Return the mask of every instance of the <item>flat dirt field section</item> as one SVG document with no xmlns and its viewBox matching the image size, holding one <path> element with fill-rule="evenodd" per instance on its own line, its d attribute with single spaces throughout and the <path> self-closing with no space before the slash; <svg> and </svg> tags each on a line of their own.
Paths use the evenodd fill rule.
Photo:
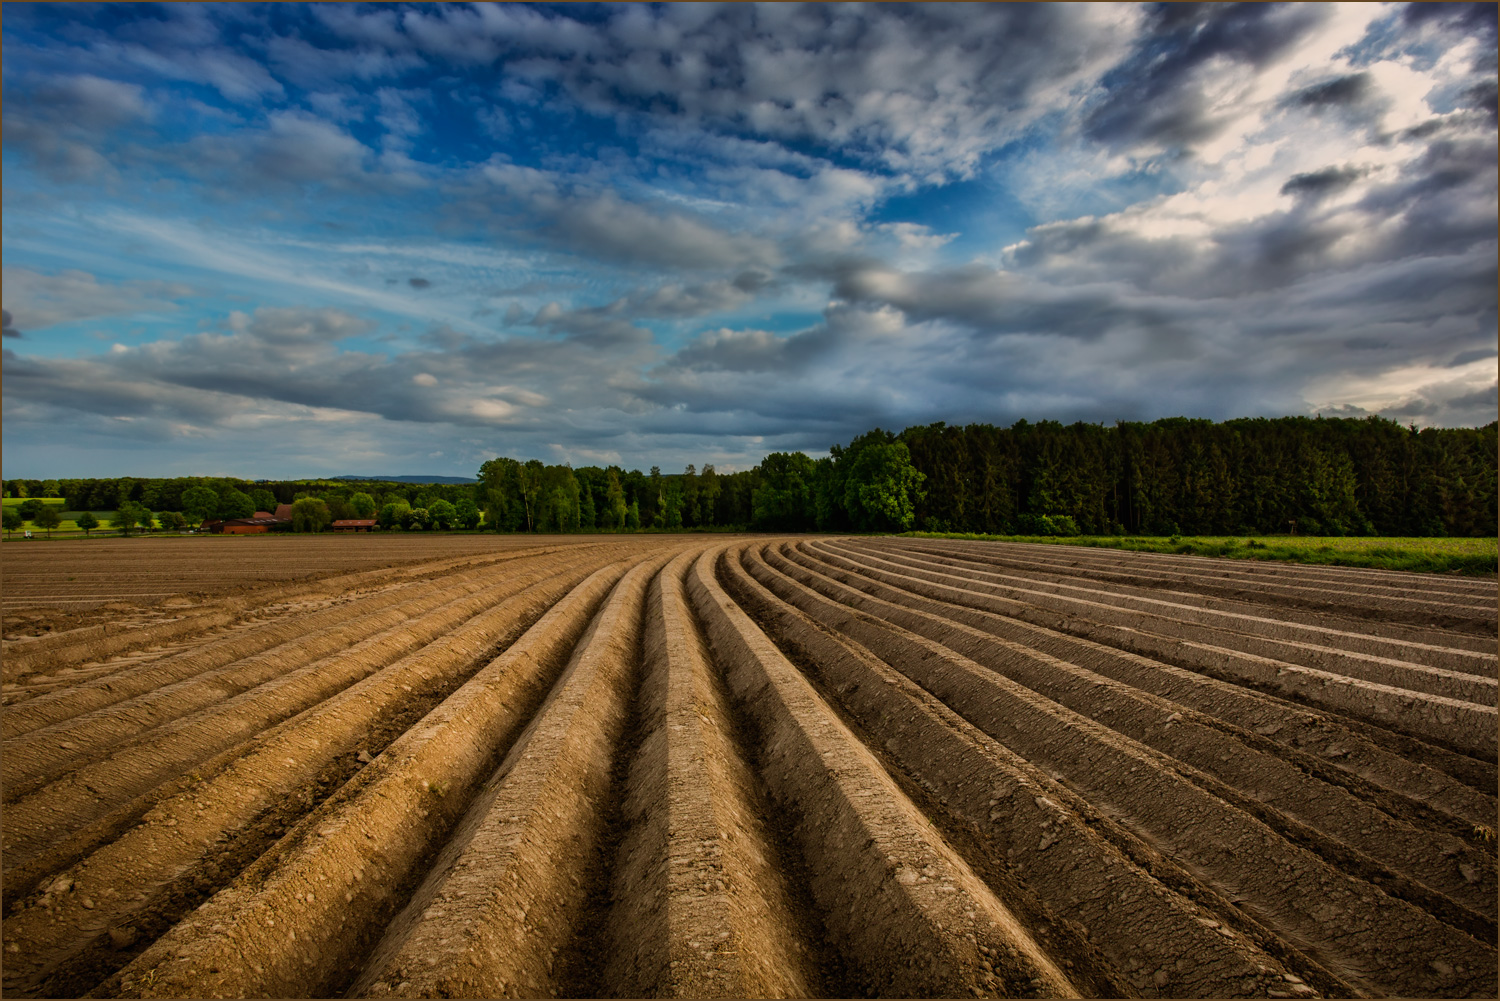
<svg viewBox="0 0 1500 1001">
<path fill-rule="evenodd" d="M 5 612 L 44 608 L 78 613 L 112 604 L 155 605 L 175 598 L 178 605 L 190 603 L 186 599 L 237 592 L 266 582 L 325 577 L 359 570 L 392 567 L 412 562 L 536 547 L 535 539 L 506 535 L 373 535 L 353 534 L 316 536 L 166 537 L 123 539 L 12 542 L 3 548 L 4 587 L 3 598 Z M 584 543 L 589 536 L 558 536 L 547 541 L 554 546 Z"/>
<path fill-rule="evenodd" d="M 201 540 L 5 546 L 3 681 L 3 990 L 8 997 L 721 996 L 1495 997 L 1497 993 L 1497 588 L 1490 580 L 1015 544 L 882 538 L 700 536 L 401 539 L 379 537 L 251 542 Z"/>
</svg>

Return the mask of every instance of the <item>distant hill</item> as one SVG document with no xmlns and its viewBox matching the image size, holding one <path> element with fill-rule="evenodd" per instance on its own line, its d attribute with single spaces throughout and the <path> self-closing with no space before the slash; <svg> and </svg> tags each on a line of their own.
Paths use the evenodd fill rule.
<svg viewBox="0 0 1500 1001">
<path fill-rule="evenodd" d="M 478 481 L 472 477 L 466 477 L 431 475 L 341 475 L 329 478 L 333 480 L 352 481 L 369 481 L 392 482 L 419 484 L 471 484 Z"/>
</svg>

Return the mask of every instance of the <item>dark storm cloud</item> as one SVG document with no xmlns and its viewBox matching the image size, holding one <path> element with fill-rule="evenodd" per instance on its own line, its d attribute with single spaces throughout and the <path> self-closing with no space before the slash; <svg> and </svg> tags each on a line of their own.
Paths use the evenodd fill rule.
<svg viewBox="0 0 1500 1001">
<path fill-rule="evenodd" d="M 1497 351 L 1493 348 L 1481 348 L 1463 352 L 1455 356 L 1447 363 L 1447 367 L 1460 367 L 1483 359 L 1497 357 Z"/>
<path fill-rule="evenodd" d="M 433 284 L 430 280 L 422 277 L 412 277 L 408 279 L 408 284 L 413 288 L 421 290 L 429 287 Z"/>
<path fill-rule="evenodd" d="M 311 185 L 325 185 L 336 188 L 368 187 L 378 183 L 379 178 L 371 175 L 366 166 L 373 152 L 347 131 L 316 116 L 295 110 L 274 112 L 267 116 L 265 126 L 223 135 L 203 134 L 186 143 L 162 148 L 158 155 L 187 173 L 260 191 L 270 188 L 297 192 Z"/>
<path fill-rule="evenodd" d="M 1494 415 L 1497 411 L 1497 404 L 1500 404 L 1500 393 L 1495 385 L 1448 398 L 1442 402 L 1455 411 Z"/>
<path fill-rule="evenodd" d="M 1492 123 L 1500 121 L 1500 84 L 1495 80 L 1488 80 L 1467 89 L 1463 95 L 1467 106 L 1486 114 Z"/>
<path fill-rule="evenodd" d="M 132 377 L 112 355 L 91 359 L 62 359 L 26 357 L 8 353 L 3 371 L 8 415 L 11 407 L 90 414 L 125 421 L 148 418 L 213 424 L 243 410 L 243 401 L 223 399 L 216 394 L 151 378 Z M 89 392 L 79 392 L 79 386 L 89 386 Z"/>
<path fill-rule="evenodd" d="M 1156 7 L 1146 33 L 1131 59 L 1113 72 L 1118 81 L 1086 117 L 1085 130 L 1092 139 L 1114 146 L 1160 145 L 1170 148 L 1190 148 L 1219 134 L 1226 120 L 1223 112 L 1217 112 L 1197 77 L 1217 59 L 1257 69 L 1289 48 L 1328 14 L 1313 5 L 1243 4 L 1193 5 L 1185 10 L 1169 3 Z"/>
<path fill-rule="evenodd" d="M 613 348 L 648 345 L 653 341 L 650 331 L 633 324 L 623 316 L 604 307 L 565 310 L 555 302 L 541 308 L 529 321 L 530 325 L 561 335 L 571 341 L 594 348 Z"/>
<path fill-rule="evenodd" d="M 904 273 L 884 268 L 856 267 L 841 275 L 834 285 L 835 295 L 853 302 L 894 306 L 914 322 L 943 321 L 958 324 L 983 337 L 1043 333 L 1050 336 L 1087 339 L 1099 338 L 1113 325 L 1123 322 L 1157 324 L 1162 319 L 1149 311 L 1127 306 L 1113 293 L 1081 285 L 1063 289 L 1037 282 L 1024 275 L 971 264 L 963 268 L 919 273 Z"/>
<path fill-rule="evenodd" d="M 1047 110 L 1043 96 L 1054 88 L 1084 85 L 1120 55 L 1128 9 L 1064 5 L 920 6 L 903 8 L 821 5 L 629 6 L 575 19 L 574 10 L 505 5 L 370 8 L 315 5 L 305 10 L 217 7 L 187 10 L 136 8 L 97 28 L 76 22 L 32 57 L 61 66 L 86 62 L 108 76 L 212 86 L 227 101 L 249 109 L 269 100 L 276 115 L 310 117 L 286 99 L 336 120 L 367 115 L 372 85 L 442 76 L 440 84 L 510 130 L 545 107 L 547 115 L 638 116 L 669 132 L 745 134 L 835 150 L 893 169 L 943 173 L 972 171 L 984 154 L 1011 139 Z M 327 139 L 304 128 L 295 140 L 311 149 L 305 161 L 288 150 L 281 133 L 199 143 L 175 157 L 186 171 L 196 156 L 223 170 L 237 155 L 269 182 L 329 180 L 312 168 L 332 151 L 338 171 L 350 173 L 346 149 L 329 149 Z M 421 128 L 408 107 L 392 119 L 393 89 L 377 92 L 388 136 Z M 493 106 L 497 75 L 503 72 L 504 107 Z M 94 99 L 107 98 L 106 86 L 133 87 L 100 79 Z M 587 217 L 563 221 L 588 230 Z M 54 15 L 25 19 L 42 24 Z"/>
<path fill-rule="evenodd" d="M 1006 422 L 1044 412 L 1087 421 L 1159 417 L 1150 393 L 1185 412 L 1214 417 L 1300 412 L 1303 384 L 1350 370 L 1374 373 L 1422 360 L 1439 370 L 1457 356 L 1468 364 L 1494 324 L 1493 254 L 1480 251 L 1460 259 L 1403 259 L 1352 274 L 1326 273 L 1295 286 L 1214 299 L 1143 298 L 1122 288 L 1097 293 L 1093 339 L 1061 340 L 1048 330 L 993 339 L 973 336 L 971 324 L 986 320 L 986 312 L 959 305 L 950 317 L 916 324 L 910 316 L 891 321 L 879 304 L 928 302 L 935 318 L 953 286 L 953 276 L 909 275 L 869 283 L 864 310 L 831 309 L 826 322 L 787 338 L 760 331 L 722 331 L 700 337 L 650 374 L 650 387 L 638 392 L 666 408 L 655 419 L 669 425 L 686 421 L 670 407 L 684 406 L 687 414 L 758 415 L 768 421 L 788 413 L 846 432 L 838 441 L 878 423 L 898 427 L 937 420 Z M 1401 403 L 1443 423 L 1484 423 L 1486 392 L 1436 380 Z M 891 331 L 878 337 L 869 332 L 883 319 Z M 964 279 L 982 285 L 978 274 Z"/>
<path fill-rule="evenodd" d="M 1343 167 L 1329 167 L 1318 171 L 1293 175 L 1280 189 L 1282 194 L 1287 194 L 1317 198 L 1345 189 L 1367 173 L 1364 169 L 1345 166 Z"/>
<path fill-rule="evenodd" d="M 1169 235 L 1151 235 L 1153 214 L 1150 208 L 1103 218 L 1085 218 L 1036 226 L 1003 256 L 1010 268 L 1071 289 L 1089 283 L 1124 283 L 1144 291 L 1202 299 L 1236 295 L 1308 281 L 1324 274 L 1400 258 L 1453 255 L 1494 241 L 1496 135 L 1492 132 L 1458 116 L 1419 146 L 1420 152 L 1399 166 L 1376 171 L 1358 164 L 1340 164 L 1291 176 L 1280 189 L 1294 201 L 1245 219 L 1221 222 L 1199 235 L 1187 236 L 1176 226 L 1167 227 Z M 1358 196 L 1329 208 L 1332 195 L 1350 191 Z"/>
<path fill-rule="evenodd" d="M 752 300 L 755 295 L 773 284 L 773 274 L 764 270 L 743 271 L 730 280 L 687 283 L 672 282 L 650 289 L 637 290 L 610 303 L 604 310 L 617 314 L 638 317 L 682 319 L 707 315 L 738 307 Z"/>
<path fill-rule="evenodd" d="M 1491 3 L 1439 2 L 1417 2 L 1407 4 L 1402 13 L 1402 19 L 1406 24 L 1418 27 L 1429 24 L 1439 24 L 1458 33 L 1495 36 L 1497 27 L 1497 14 L 1496 5 Z"/>
<path fill-rule="evenodd" d="M 13 319 L 11 313 L 7 310 L 3 310 L 3 337 L 8 338 L 20 338 L 24 335 L 13 325 Z"/>
<path fill-rule="evenodd" d="M 1493 219 L 1480 226 L 1474 214 L 1494 215 L 1496 138 L 1470 135 L 1454 137 L 1440 136 L 1429 143 L 1421 156 L 1403 166 L 1399 178 L 1391 183 L 1372 187 L 1360 204 L 1361 209 L 1381 217 L 1399 217 L 1408 237 L 1421 232 L 1425 239 L 1421 242 L 1407 251 L 1436 249 L 1455 240 L 1473 239 L 1476 233 L 1494 234 Z"/>
<path fill-rule="evenodd" d="M 700 335 L 677 352 L 668 363 L 656 370 L 658 376 L 676 371 L 767 372 L 795 373 L 804 371 L 821 356 L 839 346 L 840 338 L 825 323 L 786 337 L 759 330 L 717 330 Z"/>
<path fill-rule="evenodd" d="M 1371 91 L 1371 81 L 1368 73 L 1357 73 L 1339 77 L 1306 87 L 1292 94 L 1283 101 L 1287 105 L 1318 108 L 1329 106 L 1344 106 L 1360 103 L 1368 97 Z"/>
</svg>

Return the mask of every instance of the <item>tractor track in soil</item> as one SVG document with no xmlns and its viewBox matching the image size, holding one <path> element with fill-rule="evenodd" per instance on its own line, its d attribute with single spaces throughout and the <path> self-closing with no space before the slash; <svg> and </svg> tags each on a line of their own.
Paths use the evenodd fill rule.
<svg viewBox="0 0 1500 1001">
<path fill-rule="evenodd" d="M 6 629 L 0 735 L 4 854 L 3 990 L 13 997 L 416 996 L 1495 996 L 1497 954 L 1495 585 L 1419 575 L 1007 544 L 889 538 L 606 536 L 563 539 L 448 539 L 432 550 L 363 538 L 336 559 L 284 543 L 232 543 L 242 574 L 208 565 L 223 540 L 125 540 L 100 546 L 100 565 L 60 567 L 66 588 L 28 564 L 14 591 L 8 546 L 6 615 L 55 627 L 38 637 Z M 106 573 L 142 598 L 113 619 L 46 611 L 102 599 Z"/>
</svg>

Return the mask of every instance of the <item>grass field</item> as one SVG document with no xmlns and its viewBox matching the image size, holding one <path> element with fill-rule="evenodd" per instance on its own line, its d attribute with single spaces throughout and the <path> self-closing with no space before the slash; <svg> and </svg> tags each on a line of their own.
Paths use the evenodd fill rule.
<svg viewBox="0 0 1500 1001">
<path fill-rule="evenodd" d="M 63 509 L 66 503 L 64 498 L 39 498 L 44 504 L 58 508 L 62 519 L 61 523 L 53 532 L 54 536 L 65 533 L 76 533 L 81 531 L 75 521 L 83 512 Z M 100 510 L 92 512 L 102 525 L 112 524 L 118 513 L 112 510 Z M 4 508 L 15 508 L 26 502 L 27 498 L 3 498 Z M 28 520 L 23 523 L 25 528 L 31 528 L 33 532 L 46 534 L 44 530 L 37 527 Z M 93 531 L 96 533 L 111 533 L 114 529 L 102 527 Z"/>
<path fill-rule="evenodd" d="M 1001 536 L 967 533 L 941 533 L 911 532 L 906 537 L 1038 543 L 1120 549 L 1137 551 L 1371 568 L 1413 572 L 1458 573 L 1477 576 L 1497 574 L 1497 538 L 1304 537 L 1278 536 L 1257 537 L 1135 537 L 1089 536 L 1065 537 Z"/>
</svg>

